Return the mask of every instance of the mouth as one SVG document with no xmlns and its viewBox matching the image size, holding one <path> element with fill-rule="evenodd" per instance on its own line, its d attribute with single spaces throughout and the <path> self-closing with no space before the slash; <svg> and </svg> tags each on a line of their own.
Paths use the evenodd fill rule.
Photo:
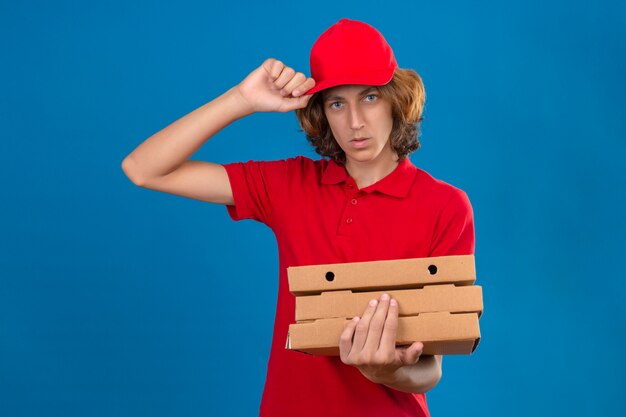
<svg viewBox="0 0 626 417">
<path fill-rule="evenodd" d="M 350 141 L 351 146 L 356 149 L 361 149 L 367 147 L 369 142 L 371 138 L 367 138 L 363 137 L 365 138 L 355 138 L 351 140 Z"/>
</svg>

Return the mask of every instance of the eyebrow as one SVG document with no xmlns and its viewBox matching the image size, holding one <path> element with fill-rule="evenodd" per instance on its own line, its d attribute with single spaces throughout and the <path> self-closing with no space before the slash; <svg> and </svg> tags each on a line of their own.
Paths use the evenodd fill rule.
<svg viewBox="0 0 626 417">
<path fill-rule="evenodd" d="M 327 97 L 323 100 L 326 102 L 326 101 L 335 100 L 339 99 L 340 100 L 345 98 L 339 95 L 334 94 L 332 95 Z M 361 92 L 358 94 L 362 96 L 369 92 L 374 90 L 378 92 L 378 88 L 374 86 L 373 87 L 369 87 L 361 91 Z"/>
</svg>

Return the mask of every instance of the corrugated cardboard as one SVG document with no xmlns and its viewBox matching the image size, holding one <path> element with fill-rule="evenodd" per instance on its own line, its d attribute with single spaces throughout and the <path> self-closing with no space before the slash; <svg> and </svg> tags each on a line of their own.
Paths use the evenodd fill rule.
<svg viewBox="0 0 626 417">
<path fill-rule="evenodd" d="M 479 318 L 483 312 L 482 287 L 472 285 L 476 278 L 473 255 L 435 257 L 290 267 L 287 271 L 290 290 L 296 297 L 296 323 L 290 325 L 286 348 L 319 355 L 338 355 L 339 338 L 345 326 L 352 317 L 362 315 L 371 299 L 378 299 L 384 291 L 398 301 L 399 311 L 396 345 L 400 346 L 418 341 L 424 343 L 423 354 L 470 354 L 476 349 L 480 340 Z"/>
<path fill-rule="evenodd" d="M 377 261 L 288 267 L 287 270 L 290 292 L 297 296 L 309 294 L 319 294 L 325 291 L 350 290 L 383 290 L 417 288 L 432 284 L 453 283 L 457 285 L 472 285 L 476 277 L 473 255 L 450 256 Z"/>
<path fill-rule="evenodd" d="M 418 340 L 424 344 L 423 355 L 471 354 L 479 344 L 480 338 L 479 322 L 477 313 L 453 314 L 445 312 L 423 313 L 416 316 L 398 317 L 397 346 L 408 345 Z M 342 318 L 322 319 L 306 323 L 290 324 L 286 348 L 317 355 L 339 355 L 339 338 L 349 320 Z"/>
<path fill-rule="evenodd" d="M 427 312 L 440 312 L 463 313 L 476 312 L 480 318 L 483 309 L 482 296 L 482 286 L 465 286 L 457 287 L 451 284 L 431 285 L 418 289 L 384 291 L 398 302 L 398 316 L 409 316 Z M 313 295 L 296 297 L 296 322 L 328 318 L 349 318 L 362 315 L 371 299 L 380 299 L 383 291 L 365 292 L 353 292 L 348 290 L 324 292 L 320 295 Z"/>
</svg>

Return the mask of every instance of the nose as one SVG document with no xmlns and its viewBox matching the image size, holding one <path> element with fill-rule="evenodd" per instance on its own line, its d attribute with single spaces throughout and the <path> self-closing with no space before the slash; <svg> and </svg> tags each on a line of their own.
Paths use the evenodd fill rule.
<svg viewBox="0 0 626 417">
<path fill-rule="evenodd" d="M 364 125 L 364 121 L 358 105 L 354 106 L 351 106 L 350 115 L 350 125 L 352 129 L 357 130 L 361 129 Z"/>
</svg>

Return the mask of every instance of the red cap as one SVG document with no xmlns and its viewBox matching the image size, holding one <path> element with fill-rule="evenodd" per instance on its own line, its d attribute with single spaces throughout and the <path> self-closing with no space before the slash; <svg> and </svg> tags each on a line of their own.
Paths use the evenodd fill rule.
<svg viewBox="0 0 626 417">
<path fill-rule="evenodd" d="M 311 76 L 316 82 L 315 86 L 304 94 L 308 95 L 332 87 L 346 84 L 369 85 L 383 85 L 391 81 L 395 70 L 398 66 L 391 48 L 381 33 L 372 26 L 360 21 L 342 18 L 319 36 L 312 48 L 310 55 L 310 62 Z"/>
</svg>

